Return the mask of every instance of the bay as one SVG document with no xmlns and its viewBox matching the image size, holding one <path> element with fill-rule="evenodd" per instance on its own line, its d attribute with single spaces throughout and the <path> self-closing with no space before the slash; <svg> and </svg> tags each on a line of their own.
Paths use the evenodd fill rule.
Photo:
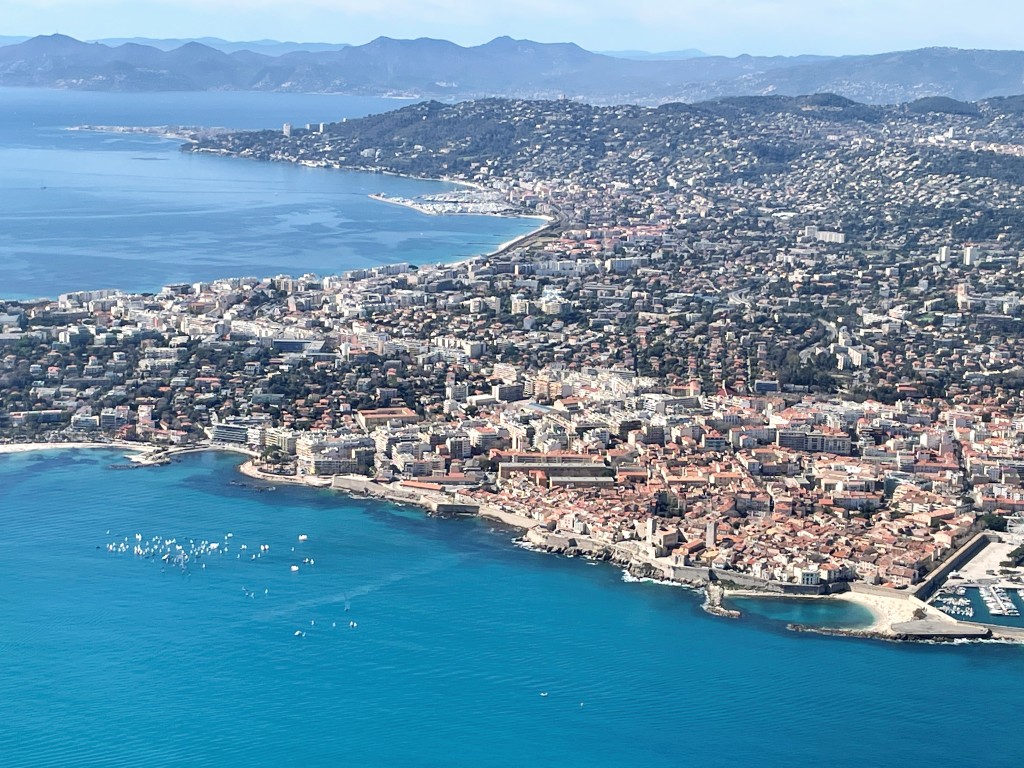
<svg viewBox="0 0 1024 768">
<path fill-rule="evenodd" d="M 270 493 L 234 484 L 237 458 L 219 454 L 192 455 L 170 466 L 117 472 L 118 454 L 95 449 L 0 456 L 0 695 L 7 704 L 0 722 L 0 752 L 5 766 L 154 764 L 513 766 L 805 765 L 824 760 L 835 766 L 929 764 L 967 766 L 1016 766 L 1016 736 L 1003 717 L 1024 683 L 1021 647 L 997 644 L 909 645 L 792 633 L 784 628 L 788 610 L 775 604 L 734 621 L 707 616 L 690 590 L 624 581 L 616 568 L 536 553 L 511 546 L 512 533 L 480 520 L 436 520 L 413 509 L 283 485 Z M 181 568 L 108 550 L 109 542 L 133 542 L 140 537 L 220 542 L 228 551 Z M 844 604 L 815 606 L 815 618 L 831 623 L 863 619 Z"/>
<path fill-rule="evenodd" d="M 191 125 L 255 128 L 335 120 L 399 108 L 405 101 L 304 94 L 221 93 L 130 94 L 0 88 L 0 298 L 22 299 L 76 290 L 111 288 L 154 292 L 166 283 L 211 280 L 219 277 L 314 273 L 325 274 L 395 262 L 427 263 L 452 261 L 489 251 L 538 227 L 538 220 L 473 216 L 429 216 L 367 198 L 373 192 L 407 197 L 450 189 L 451 184 L 182 153 L 180 142 L 147 135 L 68 131 L 78 125 L 152 126 Z"/>
</svg>

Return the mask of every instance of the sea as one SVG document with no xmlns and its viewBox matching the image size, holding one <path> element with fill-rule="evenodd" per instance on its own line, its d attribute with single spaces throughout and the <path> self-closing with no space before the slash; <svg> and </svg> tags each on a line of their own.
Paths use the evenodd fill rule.
<svg viewBox="0 0 1024 768">
<path fill-rule="evenodd" d="M 1013 706 L 1024 686 L 1024 648 L 1002 643 L 904 644 L 790 631 L 787 624 L 857 628 L 870 622 L 860 606 L 820 601 L 736 600 L 740 619 L 714 618 L 701 610 L 702 595 L 680 587 L 628 580 L 613 565 L 541 554 L 515 545 L 516 532 L 482 519 L 430 519 L 421 510 L 322 490 L 254 482 L 237 473 L 238 456 L 213 452 L 184 456 L 167 466 L 127 470 L 119 452 L 98 448 L 0 455 L 0 766 L 281 766 L 672 766 L 1019 766 Z M 432 189 L 426 182 L 185 155 L 165 140 L 64 131 L 71 124 L 297 124 L 386 108 L 394 103 L 274 94 L 138 95 L 4 90 L 0 149 L 0 294 L 36 295 L 107 285 L 151 290 L 168 281 L 311 270 L 402 260 L 442 260 L 486 249 L 535 225 L 514 220 L 432 217 L 366 200 L 364 192 Z M 297 212 L 310 208 L 309 227 Z"/>
<path fill-rule="evenodd" d="M 480 519 L 435 520 L 417 510 L 322 490 L 255 483 L 236 473 L 237 456 L 209 453 L 187 456 L 168 466 L 127 470 L 119 453 L 98 449 L 45 451 L 0 457 L 0 698 L 0 754 L 4 766 L 97 765 L 736 766 L 1019 765 L 1018 732 L 1009 722 L 1024 679 L 1021 648 L 1004 644 L 910 645 L 791 632 L 787 622 L 855 625 L 868 619 L 854 606 L 819 602 L 742 600 L 740 620 L 716 618 L 702 612 L 700 595 L 682 587 L 625 581 L 619 568 L 514 547 L 515 532 Z M 200 556 L 175 564 L 177 547 Z M 131 554 L 135 544 L 157 550 L 151 557 Z"/>
<path fill-rule="evenodd" d="M 196 126 L 256 129 L 340 120 L 400 108 L 407 101 L 322 95 L 258 93 L 100 93 L 38 89 L 0 88 L 0 299 L 25 299 L 76 290 L 112 288 L 155 292 L 168 283 L 205 281 L 221 277 L 323 274 L 399 262 L 422 264 L 453 261 L 489 251 L 538 227 L 538 219 L 477 216 L 431 216 L 368 198 L 373 193 L 407 197 L 452 189 L 447 183 L 182 153 L 180 141 L 149 135 L 68 130 L 80 126 Z"/>
</svg>

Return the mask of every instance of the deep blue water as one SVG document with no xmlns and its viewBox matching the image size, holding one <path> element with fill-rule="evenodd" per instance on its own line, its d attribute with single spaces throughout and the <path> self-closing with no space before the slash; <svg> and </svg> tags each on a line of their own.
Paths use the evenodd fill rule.
<svg viewBox="0 0 1024 768">
<path fill-rule="evenodd" d="M 178 142 L 150 136 L 67 131 L 74 125 L 195 125 L 254 128 L 334 120 L 398 108 L 403 101 L 318 95 L 239 93 L 101 94 L 55 90 L 0 88 L 0 298 L 27 298 L 73 290 L 111 287 L 153 292 L 165 283 L 244 275 L 329 274 L 382 263 L 451 261 L 487 251 L 538 226 L 536 220 L 462 216 L 434 217 L 368 199 L 370 192 L 409 196 L 447 189 L 448 184 L 181 153 Z"/>
<path fill-rule="evenodd" d="M 843 605 L 769 602 L 737 621 L 704 615 L 695 593 L 663 585 L 624 583 L 617 568 L 530 552 L 510 545 L 511 534 L 479 520 L 435 521 L 413 510 L 298 487 L 260 493 L 232 484 L 236 458 L 205 453 L 164 468 L 112 471 L 118 456 L 106 451 L 62 451 L 0 457 L 0 753 L 4 766 L 77 765 L 146 765 L 698 766 L 1020 765 L 1017 732 L 1006 719 L 1024 684 L 1024 650 L 1007 645 L 905 645 L 791 633 L 784 621 L 855 622 L 862 617 Z M 154 561 L 106 551 L 105 544 L 135 536 L 221 541 L 229 550 L 183 572 Z M 271 547 L 261 559 L 250 559 L 262 543 Z"/>
</svg>

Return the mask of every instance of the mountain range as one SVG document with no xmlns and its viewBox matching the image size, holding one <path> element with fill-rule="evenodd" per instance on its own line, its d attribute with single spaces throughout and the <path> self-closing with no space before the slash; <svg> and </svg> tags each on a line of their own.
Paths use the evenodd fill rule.
<svg viewBox="0 0 1024 768">
<path fill-rule="evenodd" d="M 231 44 L 215 39 L 203 42 L 155 41 L 164 47 L 129 41 L 112 44 L 82 42 L 63 35 L 41 36 L 0 47 L 0 86 L 27 86 L 119 91 L 236 90 L 327 92 L 361 95 L 398 95 L 448 100 L 496 96 L 527 98 L 570 97 L 598 103 L 693 101 L 748 95 L 794 95 L 828 91 L 868 103 L 897 103 L 936 95 L 968 101 L 1024 93 L 1024 52 L 935 48 L 862 56 L 823 57 L 685 56 L 688 52 L 640 56 L 640 52 L 592 53 L 570 43 L 547 44 L 501 37 L 479 46 L 465 47 L 436 39 L 399 40 L 383 37 L 364 45 L 294 44 L 271 41 Z M 220 50 L 218 44 L 251 48 Z"/>
</svg>

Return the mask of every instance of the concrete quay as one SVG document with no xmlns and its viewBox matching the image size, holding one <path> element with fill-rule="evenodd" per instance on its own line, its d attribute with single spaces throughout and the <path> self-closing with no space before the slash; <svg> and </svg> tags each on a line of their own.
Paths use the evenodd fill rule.
<svg viewBox="0 0 1024 768">
<path fill-rule="evenodd" d="M 989 626 L 959 622 L 952 622 L 939 619 L 922 619 L 891 624 L 891 630 L 899 639 L 930 640 L 975 639 L 985 639 L 991 637 L 993 633 Z"/>
</svg>

